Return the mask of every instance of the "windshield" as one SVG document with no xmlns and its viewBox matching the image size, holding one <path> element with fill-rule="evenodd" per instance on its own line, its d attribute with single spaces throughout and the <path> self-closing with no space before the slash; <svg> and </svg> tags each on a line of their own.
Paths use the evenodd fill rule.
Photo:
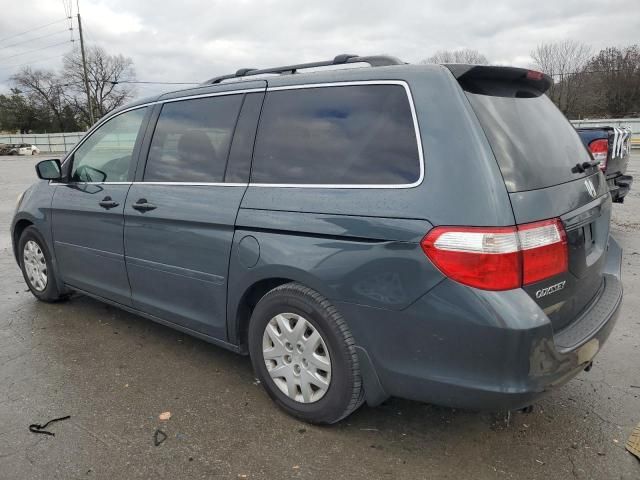
<svg viewBox="0 0 640 480">
<path fill-rule="evenodd" d="M 576 164 L 591 161 L 590 157 L 574 128 L 546 95 L 530 96 L 526 92 L 516 91 L 510 96 L 499 96 L 467 92 L 465 92 L 485 132 L 501 170 L 508 191 L 513 192 L 543 188 L 575 180 L 593 172 L 573 173 L 572 169 Z"/>
</svg>

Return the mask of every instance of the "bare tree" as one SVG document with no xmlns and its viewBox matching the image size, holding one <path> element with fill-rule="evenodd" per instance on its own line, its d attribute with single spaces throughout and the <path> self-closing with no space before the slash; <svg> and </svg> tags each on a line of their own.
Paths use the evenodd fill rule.
<svg viewBox="0 0 640 480">
<path fill-rule="evenodd" d="M 32 99 L 32 103 L 36 102 L 40 104 L 51 113 L 55 121 L 53 127 L 62 131 L 66 131 L 68 126 L 67 117 L 65 113 L 66 102 L 63 87 L 59 77 L 54 72 L 45 70 L 34 70 L 30 67 L 25 67 L 10 78 L 12 81 L 20 90 L 24 90 L 28 96 Z"/>
<path fill-rule="evenodd" d="M 122 105 L 134 95 L 134 88 L 129 82 L 135 80 L 135 72 L 131 58 L 120 55 L 110 55 L 101 47 L 93 46 L 86 51 L 87 71 L 90 94 L 95 117 L 99 118 Z M 75 51 L 66 55 L 63 60 L 63 77 L 71 95 L 71 99 L 83 117 L 83 121 L 89 124 L 89 115 L 84 84 L 84 74 L 81 55 L 79 51 Z"/>
<path fill-rule="evenodd" d="M 590 108 L 585 113 L 593 115 L 621 116 L 637 114 L 640 110 L 640 46 L 633 45 L 622 48 L 610 47 L 602 50 L 592 58 L 586 68 L 588 87 L 585 95 L 590 101 Z"/>
<path fill-rule="evenodd" d="M 566 40 L 562 42 L 543 44 L 538 45 L 531 55 L 536 67 L 553 78 L 554 82 L 548 92 L 549 96 L 567 116 L 575 115 L 576 105 L 579 99 L 585 80 L 584 70 L 592 55 L 592 51 L 590 46 L 570 40 Z"/>
<path fill-rule="evenodd" d="M 461 49 L 459 50 L 440 50 L 430 57 L 422 61 L 423 64 L 434 63 L 438 64 L 449 63 L 457 63 L 472 64 L 485 65 L 489 64 L 487 57 L 476 50 L 470 49 Z"/>
</svg>

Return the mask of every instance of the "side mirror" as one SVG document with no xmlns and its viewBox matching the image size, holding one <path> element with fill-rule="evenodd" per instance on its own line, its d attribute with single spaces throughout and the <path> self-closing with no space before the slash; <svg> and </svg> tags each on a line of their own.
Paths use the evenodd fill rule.
<svg viewBox="0 0 640 480">
<path fill-rule="evenodd" d="M 36 165 L 36 171 L 37 175 L 40 179 L 47 180 L 60 180 L 62 175 L 61 174 L 61 165 L 59 159 L 50 159 L 41 161 Z"/>
</svg>

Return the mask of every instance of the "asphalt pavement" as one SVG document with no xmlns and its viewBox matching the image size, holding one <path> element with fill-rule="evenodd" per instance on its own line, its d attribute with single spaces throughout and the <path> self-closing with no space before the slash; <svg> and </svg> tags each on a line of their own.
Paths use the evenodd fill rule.
<svg viewBox="0 0 640 480">
<path fill-rule="evenodd" d="M 612 233 L 624 248 L 623 276 L 625 296 L 618 324 L 589 372 L 585 372 L 535 405 L 534 413 L 476 413 L 393 399 L 376 408 L 364 407 L 336 426 L 318 427 L 296 421 L 276 408 L 253 376 L 249 360 L 163 326 L 79 295 L 64 303 L 47 304 L 36 301 L 24 283 L 11 251 L 9 226 L 17 195 L 35 180 L 34 162 L 45 157 L 0 157 L 0 479 L 155 479 L 280 478 L 535 479 L 640 479 L 640 461 L 624 450 L 626 440 L 640 418 L 640 152 L 634 154 L 629 171 L 638 182 L 623 205 L 615 204 Z M 68 415 L 72 418 L 49 426 L 54 436 L 30 433 L 28 425 Z M 167 438 L 157 447 L 153 437 L 158 428 Z M 158 420 L 162 412 L 171 412 L 170 420 Z"/>
</svg>

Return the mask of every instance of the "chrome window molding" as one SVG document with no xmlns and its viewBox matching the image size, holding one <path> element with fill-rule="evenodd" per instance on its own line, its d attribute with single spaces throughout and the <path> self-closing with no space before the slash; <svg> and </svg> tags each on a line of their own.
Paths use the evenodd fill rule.
<svg viewBox="0 0 640 480">
<path fill-rule="evenodd" d="M 361 81 L 328 82 L 267 87 L 266 92 L 275 91 L 330 87 L 366 85 L 399 85 L 404 88 L 408 99 L 417 142 L 419 162 L 419 177 L 415 182 L 407 184 L 312 184 L 302 183 L 298 184 L 284 183 L 257 183 L 253 182 L 245 183 L 204 182 L 147 182 L 143 181 L 125 182 L 71 182 L 71 184 L 94 185 L 166 185 L 199 186 L 261 187 L 274 188 L 351 189 L 405 189 L 417 187 L 423 182 L 425 174 L 425 164 L 421 136 L 413 97 L 408 83 L 400 80 L 368 80 Z M 154 101 L 134 106 L 118 112 L 102 120 L 92 128 L 70 152 L 65 158 L 63 163 L 67 161 L 82 144 L 103 124 L 121 114 L 137 109 L 155 105 L 193 99 L 245 93 L 264 92 L 265 88 L 253 88 L 247 89 L 232 90 L 221 92 L 214 92 Z M 68 185 L 69 183 L 55 183 L 59 185 Z"/>
<path fill-rule="evenodd" d="M 177 186 L 212 186 L 235 187 L 244 187 L 248 186 L 248 183 L 216 182 L 162 182 L 152 181 L 148 182 L 144 181 L 137 181 L 131 183 L 134 185 L 154 185 Z"/>
<path fill-rule="evenodd" d="M 415 132 L 418 150 L 419 172 L 419 176 L 416 181 L 408 184 L 314 184 L 302 183 L 298 184 L 288 183 L 263 183 L 249 182 L 250 187 L 294 188 L 353 189 L 404 189 L 417 187 L 423 182 L 425 173 L 424 157 L 420 132 L 414 101 L 410 88 L 407 82 L 399 80 L 369 80 L 367 81 L 351 81 L 307 84 L 267 87 L 267 92 L 274 91 L 314 88 L 347 86 L 368 85 L 399 85 L 404 88 L 408 99 Z"/>
<path fill-rule="evenodd" d="M 49 181 L 50 184 L 59 185 L 155 185 L 178 186 L 212 186 L 235 187 L 247 187 L 249 183 L 234 183 L 230 182 L 226 183 L 222 182 L 149 182 L 142 181 L 124 182 L 70 182 L 66 183 Z"/>
<path fill-rule="evenodd" d="M 173 98 L 155 101 L 133 106 L 117 112 L 101 120 L 93 126 L 73 148 L 67 155 L 62 163 L 64 164 L 87 139 L 105 123 L 120 115 L 133 110 L 144 108 L 160 104 L 168 103 L 192 99 L 239 94 L 259 92 L 264 92 L 266 88 L 254 88 L 250 89 L 232 90 L 220 92 L 213 92 Z"/>
</svg>

